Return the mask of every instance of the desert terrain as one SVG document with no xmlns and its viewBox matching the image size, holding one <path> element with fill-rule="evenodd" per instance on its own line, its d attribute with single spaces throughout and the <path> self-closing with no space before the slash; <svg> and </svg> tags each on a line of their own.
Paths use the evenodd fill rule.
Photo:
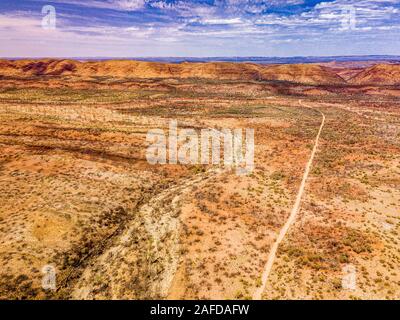
<svg viewBox="0 0 400 320">
<path fill-rule="evenodd" d="M 0 299 L 343 299 L 400 299 L 400 64 L 373 63 L 270 65 L 247 63 L 184 63 L 174 64 L 132 61 L 87 62 L 71 60 L 42 59 L 38 60 L 0 60 Z M 178 164 L 152 165 L 146 159 L 146 133 L 155 128 L 167 130 L 171 120 L 176 120 L 180 128 L 190 128 L 198 132 L 203 128 L 255 129 L 254 171 L 238 176 L 234 168 L 220 164 Z M 43 268 L 49 264 L 56 270 L 56 287 L 50 290 L 42 288 Z M 342 287 L 343 271 L 349 265 L 356 271 L 355 288 Z M 303 179 L 304 185 L 297 210 L 293 211 Z M 314 148 L 315 153 L 306 176 L 305 172 Z M 271 267 L 267 277 L 263 277 L 269 261 Z M 270 256 L 275 244 L 276 254 Z"/>
</svg>

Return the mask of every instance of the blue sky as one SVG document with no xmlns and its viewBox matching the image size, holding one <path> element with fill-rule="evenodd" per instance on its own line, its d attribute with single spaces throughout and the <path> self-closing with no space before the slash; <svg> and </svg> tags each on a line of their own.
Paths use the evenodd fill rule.
<svg viewBox="0 0 400 320">
<path fill-rule="evenodd" d="M 383 54 L 400 54 L 400 0 L 329 0 L 325 1 L 307 0 L 198 0 L 194 1 L 180 0 L 58 0 L 52 1 L 34 0 L 0 0 L 0 57 L 133 57 L 158 56 L 300 56 Z M 42 7 L 51 4 L 56 9 L 56 28 L 50 30 L 42 27 Z"/>
</svg>

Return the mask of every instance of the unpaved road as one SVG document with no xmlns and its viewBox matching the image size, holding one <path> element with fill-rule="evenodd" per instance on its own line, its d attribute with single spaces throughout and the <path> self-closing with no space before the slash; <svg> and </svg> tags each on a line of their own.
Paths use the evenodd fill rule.
<svg viewBox="0 0 400 320">
<path fill-rule="evenodd" d="M 319 110 L 313 108 L 306 105 L 299 99 L 299 105 L 318 111 L 322 115 L 322 119 L 320 127 L 317 135 L 315 141 L 313 149 L 310 157 L 305 169 L 298 193 L 297 194 L 296 200 L 290 214 L 288 219 L 280 231 L 278 236 L 271 249 L 262 276 L 262 284 L 255 292 L 253 296 L 253 300 L 261 300 L 262 294 L 264 291 L 274 262 L 276 257 L 276 253 L 280 244 L 286 235 L 290 227 L 295 220 L 300 208 L 302 196 L 303 196 L 307 179 L 319 144 L 319 139 L 325 123 L 325 115 Z"/>
</svg>

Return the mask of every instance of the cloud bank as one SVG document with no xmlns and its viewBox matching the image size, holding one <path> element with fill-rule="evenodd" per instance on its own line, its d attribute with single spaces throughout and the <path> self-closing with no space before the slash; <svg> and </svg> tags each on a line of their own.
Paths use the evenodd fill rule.
<svg viewBox="0 0 400 320">
<path fill-rule="evenodd" d="M 0 39 L 3 44 L 0 49 L 0 56 L 7 57 L 79 56 L 108 57 L 167 56 L 269 56 L 373 54 L 400 54 L 400 42 L 397 35 L 400 27 L 400 0 L 342 0 L 326 1 L 304 0 L 200 0 L 196 1 L 178 0 L 91 0 L 87 1 L 67 0 L 55 0 L 50 3 L 42 0 L 22 0 L 17 2 L 9 0 L 2 0 L 0 7 Z M 48 4 L 54 5 L 57 15 L 56 30 L 44 30 L 41 26 L 43 15 L 41 11 L 42 7 Z"/>
</svg>

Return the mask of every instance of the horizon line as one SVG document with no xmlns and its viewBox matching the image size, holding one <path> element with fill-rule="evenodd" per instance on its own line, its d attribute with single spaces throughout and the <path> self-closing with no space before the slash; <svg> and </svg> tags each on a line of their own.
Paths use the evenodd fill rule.
<svg viewBox="0 0 400 320">
<path fill-rule="evenodd" d="M 267 56 L 254 55 L 236 56 L 232 55 L 222 56 L 173 56 L 175 55 L 169 56 L 10 56 L 0 56 L 0 59 L 33 59 L 40 58 L 38 59 L 51 58 L 63 59 L 88 58 L 112 58 L 110 59 L 118 58 L 122 59 L 151 58 L 191 58 L 195 59 L 214 58 L 272 58 L 282 59 L 289 58 L 323 58 L 346 57 L 400 57 L 400 54 L 354 54 L 352 55 L 304 55 L 282 56 Z"/>
</svg>

